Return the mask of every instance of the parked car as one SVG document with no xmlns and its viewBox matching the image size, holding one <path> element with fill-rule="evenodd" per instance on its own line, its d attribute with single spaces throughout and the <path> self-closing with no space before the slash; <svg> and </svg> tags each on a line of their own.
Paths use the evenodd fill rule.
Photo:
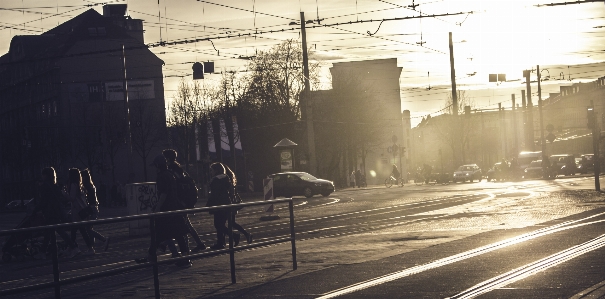
<svg viewBox="0 0 605 299">
<path fill-rule="evenodd" d="M 549 160 L 553 169 L 556 170 L 556 175 L 563 175 L 567 176 L 570 175 L 574 175 L 577 171 L 575 164 L 575 159 L 573 155 L 569 154 L 561 154 L 557 155 L 550 155 Z"/>
<path fill-rule="evenodd" d="M 460 181 L 464 182 L 468 180 L 468 181 L 473 182 L 473 180 L 478 180 L 476 181 L 480 182 L 482 178 L 482 174 L 481 170 L 478 165 L 474 164 L 466 164 L 468 165 L 463 165 L 461 166 L 454 172 L 453 177 L 453 182 L 455 183 L 459 181 Z"/>
<path fill-rule="evenodd" d="M 502 181 L 508 179 L 509 179 L 509 175 L 510 165 L 507 164 L 509 163 L 503 164 L 503 162 L 496 162 L 493 167 L 489 169 L 486 175 L 487 181 L 489 182 L 493 180 L 496 181 Z"/>
<path fill-rule="evenodd" d="M 332 181 L 317 178 L 305 172 L 286 172 L 282 173 L 270 174 L 269 177 L 273 179 L 273 187 L 274 197 L 276 198 L 280 196 L 287 197 L 291 197 L 297 195 L 303 195 L 308 198 L 312 197 L 313 195 L 320 194 L 323 196 L 328 196 L 335 191 L 334 185 Z"/>
<path fill-rule="evenodd" d="M 583 174 L 589 173 L 590 172 L 594 172 L 594 162 L 593 157 L 594 159 L 594 154 L 585 154 L 581 156 L 581 160 L 580 165 L 578 168 L 578 171 Z"/>
<path fill-rule="evenodd" d="M 523 178 L 526 179 L 537 179 L 542 178 L 544 177 L 543 173 L 543 169 L 542 160 L 535 160 L 537 161 L 532 161 L 525 169 L 523 173 Z M 547 168 L 547 172 L 548 172 L 545 178 L 554 178 L 556 175 L 556 171 L 552 168 Z"/>
</svg>

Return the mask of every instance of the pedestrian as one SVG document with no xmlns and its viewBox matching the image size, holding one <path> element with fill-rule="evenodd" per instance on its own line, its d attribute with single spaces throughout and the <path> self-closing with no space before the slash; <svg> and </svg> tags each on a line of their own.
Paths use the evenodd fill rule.
<svg viewBox="0 0 605 299">
<path fill-rule="evenodd" d="M 241 198 L 237 191 L 237 181 L 235 173 L 230 169 L 227 165 L 223 164 L 225 171 L 231 182 L 230 191 L 230 200 L 232 205 L 238 203 L 236 198 L 239 198 L 241 204 Z M 252 234 L 246 231 L 241 225 L 236 222 L 236 216 L 239 210 L 235 210 L 232 214 L 232 226 L 240 232 L 245 236 L 248 244 L 252 243 Z M 240 239 L 240 234 L 234 234 L 234 246 L 238 246 Z"/>
<path fill-rule="evenodd" d="M 172 149 L 165 149 L 162 153 L 166 160 L 168 168 L 175 176 L 176 179 L 182 178 L 189 175 L 180 165 L 176 160 L 177 156 L 177 152 Z M 197 245 L 192 251 L 193 253 L 205 250 L 207 248 L 199 236 L 197 232 L 193 226 L 189 218 L 188 213 L 183 216 L 188 228 L 189 232 L 192 236 Z"/>
<path fill-rule="evenodd" d="M 353 170 L 350 175 L 349 177 L 350 183 L 350 187 L 355 187 L 356 181 L 355 176 L 356 178 L 355 173 L 355 171 Z"/>
<path fill-rule="evenodd" d="M 355 181 L 358 188 L 362 187 L 361 186 L 361 170 L 359 169 L 358 168 L 355 172 Z"/>
<path fill-rule="evenodd" d="M 42 169 L 41 173 L 42 177 L 42 182 L 39 191 L 39 198 L 32 214 L 34 214 L 39 211 L 44 217 L 44 225 L 51 225 L 69 222 L 66 214 L 61 203 L 63 199 L 60 188 L 56 182 L 56 173 L 54 167 L 47 167 Z M 56 233 L 60 236 L 68 247 L 67 257 L 74 257 L 81 253 L 76 243 L 72 242 L 71 239 L 63 229 L 56 229 Z M 51 254 L 48 249 L 52 231 L 46 231 L 42 246 L 43 253 Z M 57 249 L 56 246 L 51 249 L 53 253 Z"/>
<path fill-rule="evenodd" d="M 235 184 L 231 178 L 235 179 L 235 175 L 229 170 L 231 173 L 229 177 L 225 166 L 221 162 L 216 162 L 210 165 L 210 173 L 212 178 L 209 183 L 209 193 L 206 206 L 209 207 L 225 205 L 231 204 L 230 195 L 231 190 L 234 188 Z M 228 208 L 223 210 L 215 210 L 210 212 L 214 217 L 214 227 L 215 225 L 217 239 L 215 244 L 211 248 L 212 250 L 225 249 L 225 236 L 231 233 L 225 225 L 230 217 L 231 212 Z M 239 226 L 246 236 L 249 243 L 252 241 L 252 236 Z M 239 234 L 233 234 L 233 240 L 234 244 L 239 244 Z M 236 224 L 233 220 L 233 226 L 236 227 Z M 234 216 L 230 219 L 234 220 Z"/>
<path fill-rule="evenodd" d="M 189 231 L 187 225 L 184 220 L 183 216 L 175 215 L 177 216 L 167 216 L 155 218 L 155 225 L 156 243 L 151 242 L 148 253 L 148 258 L 140 259 L 135 260 L 138 263 L 147 262 L 151 260 L 152 255 L 160 244 L 167 241 L 168 245 L 173 239 L 177 241 L 180 251 L 180 255 L 173 246 L 168 246 L 172 253 L 172 257 L 189 256 L 189 247 L 186 239 L 186 235 Z M 158 201 L 153 208 L 152 212 L 162 212 L 180 210 L 184 208 L 176 196 L 176 180 L 172 173 L 167 168 L 166 160 L 163 155 L 156 156 L 151 165 L 156 167 L 157 173 L 156 185 Z M 192 260 L 183 260 L 176 263 L 177 266 L 184 267 L 192 267 Z"/>
<path fill-rule="evenodd" d="M 96 189 L 91 177 L 90 172 L 87 168 L 81 171 L 82 178 L 82 182 L 83 186 L 86 191 L 86 198 L 91 211 L 91 215 L 89 216 L 88 220 L 97 220 L 99 213 L 99 202 L 97 198 Z M 88 225 L 87 230 L 88 234 L 91 240 L 94 245 L 95 238 L 101 240 L 103 244 L 104 251 L 107 251 L 109 244 L 110 238 L 104 236 L 95 230 L 94 230 L 92 225 Z"/>
<path fill-rule="evenodd" d="M 73 222 L 87 220 L 90 215 L 86 215 L 82 212 L 88 205 L 86 198 L 86 191 L 83 186 L 80 170 L 76 168 L 70 168 L 68 172 L 68 184 L 63 194 L 68 198 L 71 204 L 70 215 L 70 220 Z M 76 231 L 79 231 L 87 246 L 88 247 L 87 254 L 95 254 L 95 250 L 85 225 L 72 228 L 71 233 L 71 241 L 77 244 L 76 239 Z"/>
</svg>

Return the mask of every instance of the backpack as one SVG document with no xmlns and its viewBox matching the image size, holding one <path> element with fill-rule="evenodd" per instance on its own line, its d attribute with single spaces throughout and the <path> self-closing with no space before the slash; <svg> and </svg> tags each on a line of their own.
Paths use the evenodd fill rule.
<svg viewBox="0 0 605 299">
<path fill-rule="evenodd" d="M 194 208 L 197 202 L 198 198 L 198 190 L 195 180 L 184 171 L 182 175 L 173 172 L 175 179 L 176 177 L 177 193 L 178 199 L 182 202 L 185 208 L 189 209 Z"/>
</svg>

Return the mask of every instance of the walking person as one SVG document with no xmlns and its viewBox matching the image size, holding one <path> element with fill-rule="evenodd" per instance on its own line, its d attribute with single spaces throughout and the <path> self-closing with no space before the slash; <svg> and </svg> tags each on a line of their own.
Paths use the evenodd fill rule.
<svg viewBox="0 0 605 299">
<path fill-rule="evenodd" d="M 33 214 L 40 211 L 45 218 L 44 225 L 50 225 L 69 222 L 61 202 L 63 198 L 60 187 L 56 183 L 56 173 L 54 167 L 47 167 L 42 169 L 41 173 L 42 177 L 42 182 L 39 191 L 39 199 L 32 213 Z M 68 247 L 67 257 L 74 257 L 80 254 L 81 252 L 77 246 L 63 229 L 57 229 L 56 233 L 61 237 Z M 42 246 L 42 250 L 44 253 L 51 254 L 48 250 L 51 235 L 49 234 L 54 232 L 47 231 L 45 234 Z M 57 248 L 55 247 L 50 249 L 54 252 Z"/>
<path fill-rule="evenodd" d="M 361 186 L 361 180 L 362 174 L 360 169 L 357 169 L 355 172 L 355 181 L 358 188 L 362 187 Z"/>
<path fill-rule="evenodd" d="M 240 204 L 241 200 L 237 191 L 237 181 L 235 173 L 230 169 L 227 165 L 223 164 L 227 175 L 231 182 L 230 198 L 231 204 L 235 204 L 236 198 L 240 198 Z M 232 226 L 240 232 L 245 236 L 248 244 L 252 243 L 252 234 L 246 231 L 241 225 L 236 222 L 236 216 L 239 210 L 235 210 L 232 215 Z M 234 234 L 234 246 L 238 246 L 240 239 L 240 234 Z"/>
<path fill-rule="evenodd" d="M 356 182 L 356 178 L 355 171 L 353 170 L 350 175 L 349 178 L 350 183 L 350 187 L 353 187 L 354 189 Z"/>
<path fill-rule="evenodd" d="M 68 174 L 68 181 L 67 190 L 63 190 L 64 194 L 69 200 L 71 204 L 70 219 L 73 222 L 87 220 L 89 215 L 85 215 L 80 212 L 88 206 L 86 199 L 86 191 L 82 184 L 82 178 L 79 169 L 75 168 L 70 168 Z M 71 229 L 71 241 L 77 244 L 76 239 L 76 231 L 79 231 L 88 248 L 86 253 L 91 254 L 95 254 L 95 249 L 85 226 L 81 226 Z"/>
<path fill-rule="evenodd" d="M 208 207 L 226 205 L 231 204 L 230 195 L 235 185 L 232 180 L 236 178 L 235 177 L 231 170 L 227 171 L 224 164 L 215 161 L 210 167 L 211 180 L 209 184 L 209 194 L 206 206 Z M 217 238 L 216 242 L 213 246 L 209 247 L 214 250 L 223 249 L 225 248 L 225 236 L 231 233 L 225 225 L 229 218 L 232 212 L 228 209 L 223 210 L 218 210 L 209 212 L 214 215 L 214 224 L 216 231 Z M 237 230 L 237 226 L 245 233 L 249 243 L 252 241 L 252 236 L 233 221 L 233 225 Z M 233 234 L 233 241 L 235 245 L 239 244 L 240 234 Z M 232 219 L 234 221 L 234 215 Z"/>
<path fill-rule="evenodd" d="M 91 210 L 91 214 L 87 220 L 94 220 L 98 219 L 99 211 L 99 202 L 97 196 L 96 189 L 91 177 L 90 172 L 87 168 L 81 171 L 82 181 L 83 186 L 86 192 L 86 197 L 88 205 Z M 92 225 L 87 227 L 87 231 L 93 245 L 96 239 L 102 240 L 103 244 L 104 251 L 107 251 L 109 244 L 110 238 L 104 236 L 95 230 L 94 230 Z"/>
<path fill-rule="evenodd" d="M 162 153 L 166 160 L 168 169 L 174 174 L 177 180 L 182 179 L 189 176 L 189 175 L 180 165 L 176 160 L 177 156 L 177 152 L 172 149 L 165 149 Z M 199 236 L 192 224 L 188 214 L 183 216 L 188 228 L 189 232 L 192 236 L 197 245 L 191 252 L 199 252 L 204 250 L 207 248 Z M 187 206 L 187 204 L 184 200 L 184 198 L 180 198 L 181 201 L 184 201 L 185 208 L 194 208 L 195 202 L 192 206 Z M 195 195 L 197 199 L 197 190 L 195 190 Z M 197 189 L 194 185 L 193 189 Z"/>
<path fill-rule="evenodd" d="M 173 239 L 177 241 L 180 251 L 180 255 L 174 246 L 169 246 L 173 257 L 185 256 L 189 255 L 189 246 L 185 236 L 189 231 L 183 216 L 175 216 L 155 217 L 155 223 L 156 243 L 150 243 L 148 258 L 138 259 L 135 261 L 138 263 L 148 262 L 157 249 L 158 245 L 167 241 L 170 243 Z M 157 173 L 156 185 L 158 202 L 153 208 L 153 212 L 164 212 L 185 209 L 176 197 L 176 180 L 173 174 L 167 168 L 166 160 L 162 154 L 155 157 L 152 165 L 156 167 Z M 184 267 L 192 267 L 192 260 L 183 260 L 176 263 L 177 266 Z"/>
</svg>

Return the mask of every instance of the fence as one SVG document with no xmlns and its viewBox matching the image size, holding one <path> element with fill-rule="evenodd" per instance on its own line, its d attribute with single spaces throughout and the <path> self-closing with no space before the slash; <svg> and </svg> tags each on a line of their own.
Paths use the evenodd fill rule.
<svg viewBox="0 0 605 299">
<path fill-rule="evenodd" d="M 61 298 L 61 286 L 113 275 L 125 272 L 149 267 L 153 269 L 155 297 L 160 298 L 159 272 L 158 266 L 164 264 L 171 264 L 179 261 L 226 253 L 230 254 L 231 283 L 236 283 L 235 270 L 235 252 L 252 248 L 287 242 L 291 242 L 293 270 L 297 269 L 294 223 L 293 203 L 292 198 L 245 203 L 241 204 L 199 208 L 184 210 L 111 218 L 89 221 L 84 221 L 45 226 L 6 230 L 0 231 L 0 236 L 36 232 L 46 232 L 51 231 L 51 249 L 53 272 L 53 281 L 8 289 L 0 290 L 0 296 L 8 295 L 54 287 L 55 298 Z M 232 221 L 233 217 L 229 217 L 228 221 L 229 237 L 229 248 L 207 252 L 196 253 L 186 256 L 158 261 L 156 250 L 151 250 L 152 254 L 151 259 L 148 263 L 124 266 L 113 269 L 62 279 L 60 275 L 56 235 L 55 230 L 60 229 L 68 229 L 85 225 L 93 225 L 114 223 L 145 219 L 150 219 L 150 230 L 151 244 L 156 244 L 155 219 L 161 217 L 180 215 L 217 210 L 229 209 L 232 215 L 239 208 L 262 205 L 285 203 L 289 204 L 289 212 L 290 238 L 281 238 L 240 246 L 234 248 L 232 234 L 233 225 Z"/>
</svg>

